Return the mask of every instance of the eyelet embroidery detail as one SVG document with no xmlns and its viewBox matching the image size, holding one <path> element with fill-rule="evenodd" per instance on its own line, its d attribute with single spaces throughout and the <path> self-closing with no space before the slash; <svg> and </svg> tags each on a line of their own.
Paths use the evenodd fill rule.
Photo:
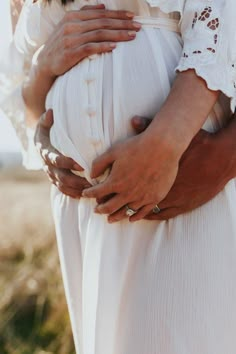
<svg viewBox="0 0 236 354">
<path fill-rule="evenodd" d="M 184 50 L 182 57 L 184 58 L 188 58 L 196 56 L 198 61 L 205 62 L 211 61 L 217 52 L 221 24 L 220 22 L 220 18 L 216 12 L 211 6 L 205 6 L 199 11 L 195 11 L 192 21 L 192 25 L 187 32 L 186 38 L 191 40 L 192 37 L 194 39 L 188 43 L 189 45 L 184 47 L 188 50 Z M 204 41 L 199 39 L 204 37 Z"/>
</svg>

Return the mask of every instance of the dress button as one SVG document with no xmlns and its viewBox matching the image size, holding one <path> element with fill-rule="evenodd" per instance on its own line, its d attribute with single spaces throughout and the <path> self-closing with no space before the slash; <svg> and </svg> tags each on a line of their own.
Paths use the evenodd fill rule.
<svg viewBox="0 0 236 354">
<path fill-rule="evenodd" d="M 87 109 L 87 112 L 90 117 L 94 117 L 96 114 L 96 109 L 93 105 L 89 105 Z"/>
<path fill-rule="evenodd" d="M 85 75 L 84 79 L 88 84 L 94 81 L 95 81 L 95 79 L 94 75 L 87 73 L 89 74 Z"/>
<path fill-rule="evenodd" d="M 90 141 L 92 145 L 96 148 L 100 147 L 102 145 L 102 141 L 99 139 L 94 138 L 90 138 Z"/>
</svg>

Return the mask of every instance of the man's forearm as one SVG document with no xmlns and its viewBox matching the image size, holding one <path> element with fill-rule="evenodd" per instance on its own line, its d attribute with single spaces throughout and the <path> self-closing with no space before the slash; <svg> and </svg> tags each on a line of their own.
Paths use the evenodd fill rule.
<svg viewBox="0 0 236 354">
<path fill-rule="evenodd" d="M 226 159 L 226 161 L 228 161 L 227 165 L 227 169 L 225 171 L 225 177 L 228 181 L 231 179 L 236 177 L 236 115 L 235 113 L 234 117 L 226 127 L 222 129 L 217 133 L 215 135 L 215 143 L 214 141 L 216 151 L 217 151 L 221 158 Z"/>
</svg>

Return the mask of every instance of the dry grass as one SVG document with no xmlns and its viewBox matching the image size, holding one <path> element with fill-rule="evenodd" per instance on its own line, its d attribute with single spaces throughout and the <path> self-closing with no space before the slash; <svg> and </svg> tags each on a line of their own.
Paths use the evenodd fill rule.
<svg viewBox="0 0 236 354">
<path fill-rule="evenodd" d="M 1 171 L 0 176 L 0 298 L 0 354 L 70 354 L 74 353 L 71 333 L 62 285 L 50 207 L 49 195 L 50 191 L 49 185 L 41 173 L 26 172 L 22 169 Z"/>
</svg>

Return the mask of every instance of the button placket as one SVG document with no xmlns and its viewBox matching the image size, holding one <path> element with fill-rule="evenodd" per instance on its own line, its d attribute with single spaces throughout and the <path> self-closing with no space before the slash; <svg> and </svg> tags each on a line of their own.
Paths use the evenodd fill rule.
<svg viewBox="0 0 236 354">
<path fill-rule="evenodd" d="M 96 78 L 95 73 L 96 63 L 91 63 L 91 57 L 89 61 L 88 71 L 84 78 L 85 81 L 87 85 L 88 98 L 86 112 L 87 115 L 90 120 L 90 125 L 91 129 L 90 134 L 90 139 L 89 137 L 90 142 L 94 147 L 97 150 L 101 144 L 101 140 L 97 138 L 97 124 L 96 120 L 97 116 L 96 101 Z"/>
</svg>

